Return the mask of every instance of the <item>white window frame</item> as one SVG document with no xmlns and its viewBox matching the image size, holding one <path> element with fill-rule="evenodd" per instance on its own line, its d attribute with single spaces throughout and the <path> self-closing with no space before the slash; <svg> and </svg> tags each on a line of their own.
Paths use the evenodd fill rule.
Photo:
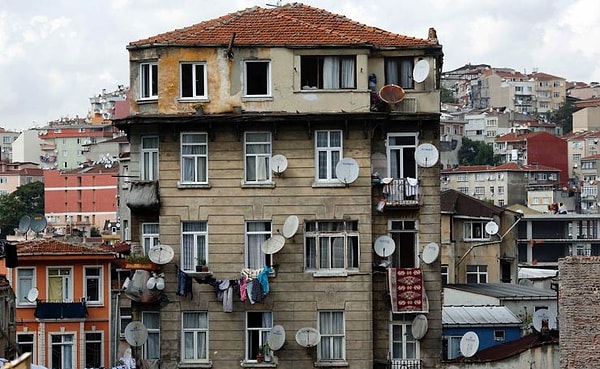
<svg viewBox="0 0 600 369">
<path fill-rule="evenodd" d="M 31 331 L 26 331 L 28 332 L 21 331 L 23 332 L 17 332 L 16 335 L 16 342 L 20 353 L 29 352 L 31 352 L 31 357 L 37 357 L 36 354 L 35 350 L 37 345 L 36 344 L 36 336 L 35 332 Z M 23 349 L 22 345 L 30 345 L 31 347 L 31 351 L 27 351 Z M 28 340 L 26 341 L 20 339 L 21 337 L 25 338 L 22 336 L 27 336 L 27 338 L 31 337 L 31 341 Z"/>
<path fill-rule="evenodd" d="M 272 183 L 272 178 L 270 164 L 270 160 L 272 153 L 272 134 L 268 131 L 251 131 L 244 134 L 244 182 L 248 184 L 257 184 Z M 261 135 L 265 135 L 269 136 L 267 140 L 259 140 Z M 259 152 L 252 152 L 255 146 Z M 251 167 L 253 167 L 254 175 L 252 179 L 252 174 Z M 259 173 L 262 174 L 259 178 Z"/>
<path fill-rule="evenodd" d="M 119 335 L 120 337 L 124 337 L 125 329 L 128 324 L 133 320 L 132 317 L 132 308 L 130 307 L 120 307 L 119 310 Z"/>
<path fill-rule="evenodd" d="M 50 349 L 48 353 L 49 362 L 51 368 L 76 368 L 77 353 L 75 350 L 76 336 L 74 333 L 63 332 L 59 333 L 49 333 L 49 345 Z M 62 359 L 60 365 L 57 365 L 51 361 L 53 361 L 53 354 L 54 346 L 60 346 Z M 69 350 L 70 347 L 71 364 L 66 363 L 64 362 L 66 351 L 64 350 Z M 61 337 L 60 342 L 53 342 L 53 337 Z M 70 337 L 70 341 L 68 340 Z"/>
<path fill-rule="evenodd" d="M 336 175 L 336 167 L 338 163 L 343 157 L 343 132 L 340 130 L 317 130 L 314 137 L 315 147 L 315 180 L 325 182 L 339 182 Z M 326 142 L 322 142 L 324 138 Z"/>
<path fill-rule="evenodd" d="M 104 287 L 104 269 L 100 266 L 84 266 L 84 292 L 86 300 L 86 304 L 95 305 L 103 305 L 104 303 L 103 297 Z M 93 282 L 94 280 L 97 283 L 98 295 L 96 300 L 89 299 L 88 288 L 88 282 Z M 98 271 L 98 275 L 89 275 L 88 272 L 93 270 Z"/>
<path fill-rule="evenodd" d="M 441 264 L 441 274 L 442 286 L 444 286 L 450 283 L 450 272 L 449 265 L 447 264 Z"/>
<path fill-rule="evenodd" d="M 36 285 L 36 269 L 27 267 L 18 267 L 16 271 L 17 273 L 17 281 L 16 285 L 17 303 L 18 306 L 35 306 L 36 302 L 31 302 L 27 300 L 27 295 L 29 291 Z M 31 274 L 26 276 L 22 275 L 25 271 L 29 272 L 30 270 Z"/>
<path fill-rule="evenodd" d="M 204 260 L 207 266 L 208 264 L 208 226 L 207 222 L 201 221 L 195 221 L 191 222 L 182 222 L 181 227 L 181 267 L 183 271 L 194 272 L 196 265 L 200 265 L 200 261 Z"/>
<path fill-rule="evenodd" d="M 245 328 L 245 362 L 256 362 L 256 354 L 258 353 L 261 346 L 267 343 L 268 336 L 273 326 L 273 315 L 271 311 L 246 311 Z M 250 315 L 256 315 L 256 319 L 260 318 L 260 326 L 250 325 L 255 319 L 251 319 Z"/>
<path fill-rule="evenodd" d="M 261 59 L 255 60 L 244 60 L 244 96 L 252 98 L 261 97 L 271 97 L 271 60 Z M 266 84 L 266 91 L 263 93 L 255 93 L 249 90 L 250 84 L 253 83 L 250 77 L 255 78 L 255 77 L 250 75 L 251 71 L 249 70 L 249 66 L 253 64 L 266 64 L 266 71 L 265 75 L 266 81 L 264 81 Z"/>
<path fill-rule="evenodd" d="M 404 89 L 414 89 L 413 73 L 414 65 L 415 65 L 413 57 L 389 57 L 385 59 L 385 83 L 398 85 Z"/>
<path fill-rule="evenodd" d="M 158 99 L 158 64 L 155 62 L 150 62 L 148 63 L 141 63 L 139 72 L 140 78 L 140 100 Z"/>
<path fill-rule="evenodd" d="M 261 269 L 265 266 L 272 266 L 272 255 L 263 253 L 261 246 L 263 242 L 270 238 L 272 234 L 272 225 L 270 221 L 247 221 L 245 225 L 245 264 L 246 268 L 255 269 Z M 263 229 L 250 229 L 254 226 L 257 226 Z"/>
<path fill-rule="evenodd" d="M 412 321 L 395 320 L 397 314 L 393 314 L 395 319 L 390 323 L 389 330 L 390 347 L 391 359 L 393 363 L 399 362 L 402 364 L 406 364 L 413 363 L 420 360 L 420 344 L 419 340 L 415 339 L 412 334 Z"/>
<path fill-rule="evenodd" d="M 402 178 L 417 178 L 417 165 L 414 156 L 418 143 L 418 139 L 416 133 L 389 133 L 387 137 L 387 151 L 388 177 L 397 179 Z M 393 140 L 406 141 L 406 142 L 392 143 Z"/>
<path fill-rule="evenodd" d="M 180 62 L 180 98 L 183 100 L 190 100 L 207 99 L 207 62 Z M 184 85 L 188 79 L 190 80 L 191 94 L 190 96 L 184 96 Z M 184 66 L 191 66 L 191 71 L 185 71 L 186 75 L 184 75 Z M 203 90 L 198 92 L 199 87 Z M 198 71 L 199 67 L 203 70 Z M 188 77 L 187 73 L 191 73 Z M 201 87 L 198 84 L 200 81 Z"/>
<path fill-rule="evenodd" d="M 451 360 L 457 358 L 461 356 L 460 349 L 460 342 L 463 336 L 444 336 L 443 341 L 445 342 L 446 350 L 444 353 L 443 358 L 446 360 Z"/>
<path fill-rule="evenodd" d="M 63 267 L 57 266 L 55 267 L 48 267 L 46 275 L 47 279 L 47 290 L 46 294 L 48 302 L 73 302 L 73 267 Z M 61 280 L 61 287 L 62 301 L 56 301 L 51 299 L 51 285 L 50 281 L 55 278 Z M 59 273 L 56 275 L 51 275 L 52 271 L 56 271 Z M 66 274 L 61 274 L 65 272 L 69 272 Z"/>
<path fill-rule="evenodd" d="M 209 333 L 208 313 L 204 311 L 182 311 L 181 346 L 181 361 L 185 363 L 207 362 L 209 357 Z M 196 326 L 186 326 L 186 322 L 191 321 L 191 320 L 186 319 L 186 315 L 199 314 L 200 319 L 198 321 Z M 186 345 L 186 337 L 191 337 L 190 346 Z M 204 350 L 199 350 L 202 346 L 202 341 L 204 341 Z M 204 315 L 203 319 L 200 315 Z"/>
<path fill-rule="evenodd" d="M 345 329 L 345 314 L 343 311 L 333 310 L 325 310 L 321 311 L 318 311 L 317 328 L 321 336 L 317 351 L 317 361 L 336 362 L 345 362 L 346 358 L 346 353 L 345 346 L 346 342 Z M 337 326 L 333 328 L 334 320 L 341 324 L 341 327 Z M 328 328 L 325 323 L 333 326 Z"/>
<path fill-rule="evenodd" d="M 466 283 L 475 283 L 479 284 L 488 283 L 488 265 L 467 265 L 466 270 Z M 475 282 L 469 282 L 469 277 L 475 277 L 477 281 Z"/>
<path fill-rule="evenodd" d="M 159 244 L 160 231 L 160 227 L 158 222 L 148 222 L 141 224 L 142 236 L 141 234 L 142 246 L 144 255 L 148 255 L 150 248 Z"/>
<path fill-rule="evenodd" d="M 84 360 L 87 368 L 97 368 L 104 367 L 104 331 L 86 331 L 84 334 L 85 339 L 84 342 Z M 99 354 L 98 354 L 100 361 L 100 366 L 90 366 L 88 362 L 88 344 L 99 344 Z M 88 334 L 92 334 L 94 335 L 99 334 L 100 338 L 88 339 Z"/>
<path fill-rule="evenodd" d="M 310 221 L 306 223 L 304 235 L 305 249 L 304 257 L 305 269 L 311 271 L 337 271 L 358 270 L 360 258 L 360 239 L 358 227 L 358 221 L 354 220 L 345 221 L 343 220 L 324 220 L 322 221 Z M 343 240 L 343 266 L 334 265 L 335 253 L 335 247 L 334 242 L 339 239 Z M 352 248 L 352 255 L 348 251 L 349 246 L 348 243 L 349 238 L 355 240 L 356 244 Z M 321 226 L 328 228 L 335 226 L 336 230 L 320 230 Z M 326 247 L 327 255 L 321 255 L 321 247 Z M 322 261 L 328 265 L 321 265 Z M 338 243 L 337 247 L 341 246 Z"/>
<path fill-rule="evenodd" d="M 148 333 L 148 338 L 142 347 L 142 359 L 160 359 L 160 313 L 153 311 L 142 311 L 142 322 L 147 329 Z M 149 319 L 150 316 L 156 317 L 158 318 L 154 321 L 158 323 L 158 326 L 154 326 L 150 325 L 151 322 L 155 322 Z M 155 342 L 157 347 L 152 349 L 149 344 Z M 157 352 L 150 352 L 151 349 Z"/>
<path fill-rule="evenodd" d="M 356 89 L 357 61 L 356 55 L 304 55 L 300 57 L 301 83 L 301 89 L 306 90 L 352 90 Z"/>
<path fill-rule="evenodd" d="M 181 166 L 180 177 L 181 183 L 208 184 L 208 134 L 204 132 L 182 132 L 180 139 Z M 190 175 L 186 175 L 186 172 L 191 172 Z"/>
<path fill-rule="evenodd" d="M 141 136 L 140 143 L 140 149 L 141 153 L 140 160 L 140 179 L 146 181 L 158 180 L 159 168 L 159 136 L 155 135 L 148 135 L 144 136 Z M 145 146 L 147 142 L 149 146 Z M 155 142 L 155 146 L 151 144 Z"/>
</svg>

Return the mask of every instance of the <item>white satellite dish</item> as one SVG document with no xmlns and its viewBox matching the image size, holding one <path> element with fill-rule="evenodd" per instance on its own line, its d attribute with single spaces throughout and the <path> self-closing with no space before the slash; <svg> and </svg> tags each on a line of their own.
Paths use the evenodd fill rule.
<svg viewBox="0 0 600 369">
<path fill-rule="evenodd" d="M 297 216 L 295 215 L 291 215 L 289 216 L 288 216 L 283 225 L 282 232 L 283 236 L 288 239 L 293 237 L 296 233 L 298 229 L 299 225 L 299 220 Z"/>
<path fill-rule="evenodd" d="M 387 257 L 394 253 L 395 249 L 395 242 L 390 236 L 384 235 L 379 237 L 375 240 L 373 248 L 376 254 L 381 257 Z"/>
<path fill-rule="evenodd" d="M 418 83 L 422 82 L 426 79 L 429 74 L 430 69 L 430 65 L 428 61 L 423 59 L 418 61 L 415 65 L 413 69 L 413 80 Z"/>
<path fill-rule="evenodd" d="M 31 217 L 28 215 L 23 215 L 20 219 L 18 226 L 18 229 L 21 234 L 26 234 L 29 230 L 31 222 Z"/>
<path fill-rule="evenodd" d="M 431 242 L 426 245 L 425 246 L 422 253 L 422 259 L 426 264 L 430 264 L 432 263 L 438 258 L 439 254 L 439 246 L 436 242 Z"/>
<path fill-rule="evenodd" d="M 479 347 L 479 338 L 476 333 L 472 331 L 467 331 L 463 336 L 460 341 L 460 350 L 461 354 L 465 357 L 472 357 L 477 351 Z"/>
<path fill-rule="evenodd" d="M 285 243 L 285 239 L 283 236 L 279 235 L 273 235 L 262 243 L 261 248 L 262 251 L 266 254 L 272 254 L 276 253 L 282 249 Z"/>
<path fill-rule="evenodd" d="M 273 172 L 278 174 L 282 173 L 287 169 L 288 163 L 287 158 L 283 155 L 278 154 L 271 157 L 271 164 Z"/>
<path fill-rule="evenodd" d="M 418 314 L 413 320 L 411 329 L 413 337 L 418 340 L 420 340 L 424 337 L 428 330 L 428 320 L 426 316 L 422 314 Z"/>
<path fill-rule="evenodd" d="M 296 333 L 295 337 L 296 341 L 300 346 L 305 347 L 313 347 L 317 345 L 320 341 L 321 337 L 320 333 L 315 328 L 309 327 L 305 327 L 299 329 Z"/>
<path fill-rule="evenodd" d="M 437 148 L 432 144 L 428 143 L 424 143 L 417 146 L 415 150 L 414 157 L 418 165 L 422 167 L 432 167 L 438 162 L 439 158 L 439 152 Z"/>
<path fill-rule="evenodd" d="M 151 247 L 148 251 L 148 256 L 151 261 L 156 264 L 160 264 L 161 265 L 169 263 L 174 257 L 174 250 L 171 246 L 162 244 L 158 244 Z"/>
<path fill-rule="evenodd" d="M 555 329 L 556 327 L 556 316 L 552 312 L 547 309 L 538 309 L 533 316 L 532 323 L 534 328 L 537 332 L 541 332 L 546 330 Z"/>
<path fill-rule="evenodd" d="M 133 321 L 128 323 L 125 329 L 124 335 L 127 342 L 132 346 L 141 346 L 146 342 L 148 337 L 148 333 L 147 329 L 142 322 L 138 321 Z"/>
<path fill-rule="evenodd" d="M 346 157 L 348 158 L 343 158 L 337 163 L 336 168 L 336 175 L 337 179 L 346 184 L 352 183 L 358 178 L 359 174 L 359 167 L 357 162 L 352 158 Z"/>
<path fill-rule="evenodd" d="M 267 341 L 271 350 L 276 351 L 282 347 L 285 342 L 285 329 L 280 325 L 276 325 L 272 327 L 272 328 L 268 336 Z"/>
<path fill-rule="evenodd" d="M 499 229 L 498 225 L 493 221 L 488 221 L 485 226 L 485 230 L 488 234 L 493 235 L 497 234 L 497 233 Z"/>
<path fill-rule="evenodd" d="M 39 294 L 39 290 L 35 287 L 34 287 L 30 289 L 25 297 L 25 298 L 27 301 L 32 303 L 37 301 Z"/>
</svg>

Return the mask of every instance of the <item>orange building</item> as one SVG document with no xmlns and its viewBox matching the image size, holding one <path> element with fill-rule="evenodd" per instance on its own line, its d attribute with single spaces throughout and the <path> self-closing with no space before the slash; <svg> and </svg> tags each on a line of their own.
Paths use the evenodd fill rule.
<svg viewBox="0 0 600 369">
<path fill-rule="evenodd" d="M 111 345 L 111 321 L 110 266 L 114 256 L 113 252 L 102 248 L 75 245 L 50 239 L 37 239 L 16 244 L 18 264 L 15 268 L 6 268 L 4 261 L 0 261 L 0 274 L 6 273 L 16 293 L 16 333 L 17 343 L 20 353 L 31 352 L 33 363 L 55 369 L 112 367 L 109 357 Z"/>
</svg>

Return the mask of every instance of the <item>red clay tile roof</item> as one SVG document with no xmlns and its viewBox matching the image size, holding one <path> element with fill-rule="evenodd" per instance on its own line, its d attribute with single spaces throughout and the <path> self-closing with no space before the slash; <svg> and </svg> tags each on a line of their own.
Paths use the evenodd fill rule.
<svg viewBox="0 0 600 369">
<path fill-rule="evenodd" d="M 436 39 L 422 39 L 400 35 L 353 21 L 343 16 L 299 3 L 292 3 L 281 6 L 270 8 L 252 7 L 193 25 L 140 40 L 131 42 L 127 48 L 131 49 L 149 47 L 160 45 L 185 46 L 227 46 L 231 38 L 235 32 L 234 46 L 278 46 L 287 47 L 312 46 L 360 46 L 380 48 L 397 47 L 440 47 Z"/>
<path fill-rule="evenodd" d="M 530 77 L 535 79 L 536 80 L 563 80 L 566 78 L 556 76 L 541 72 L 536 72 L 538 73 L 533 73 L 529 74 Z"/>
<path fill-rule="evenodd" d="M 16 244 L 18 256 L 33 256 L 50 255 L 55 256 L 78 255 L 110 255 L 115 253 L 103 248 L 79 245 L 72 244 L 51 239 L 35 239 L 37 240 L 24 241 Z"/>
</svg>

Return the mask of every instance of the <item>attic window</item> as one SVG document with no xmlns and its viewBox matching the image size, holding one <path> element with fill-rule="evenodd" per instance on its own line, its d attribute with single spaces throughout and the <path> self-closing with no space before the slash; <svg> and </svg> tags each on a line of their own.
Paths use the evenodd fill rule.
<svg viewBox="0 0 600 369">
<path fill-rule="evenodd" d="M 356 56 L 301 56 L 301 82 L 303 90 L 326 89 L 356 89 Z"/>
</svg>

